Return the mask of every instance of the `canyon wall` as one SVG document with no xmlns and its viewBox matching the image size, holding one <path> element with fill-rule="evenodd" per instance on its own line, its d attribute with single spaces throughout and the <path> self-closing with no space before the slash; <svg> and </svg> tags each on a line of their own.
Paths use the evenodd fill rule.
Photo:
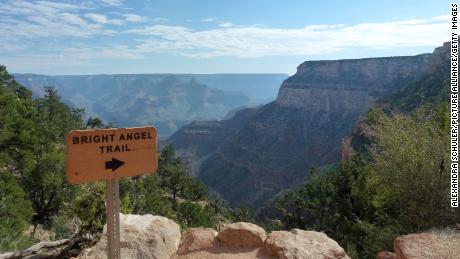
<svg viewBox="0 0 460 259">
<path fill-rule="evenodd" d="M 278 94 L 276 102 L 281 107 L 301 108 L 308 111 L 362 113 L 368 110 L 373 104 L 375 99 L 384 96 L 421 77 L 426 72 L 431 59 L 431 54 L 423 54 L 418 56 L 402 57 L 370 58 L 353 60 L 309 61 L 302 64 L 297 68 L 297 73 L 283 82 Z"/>
<path fill-rule="evenodd" d="M 320 167 L 335 163 L 341 159 L 340 144 L 343 137 L 350 133 L 360 116 L 373 106 L 376 99 L 392 94 L 424 76 L 427 72 L 431 61 L 431 54 L 422 54 L 415 56 L 394 57 L 323 61 L 308 61 L 297 67 L 297 73 L 284 81 L 280 89 L 276 100 L 255 110 L 235 127 L 230 130 L 220 130 L 225 134 L 216 139 L 210 135 L 206 141 L 194 142 L 199 137 L 189 134 L 187 143 L 179 140 L 187 131 L 180 131 L 169 141 L 183 154 L 206 143 L 213 142 L 212 146 L 202 156 L 195 152 L 188 152 L 197 155 L 190 160 L 199 161 L 193 165 L 197 175 L 210 189 L 219 193 L 234 206 L 248 206 L 257 209 L 283 190 L 300 184 L 308 177 L 310 168 L 314 166 Z M 226 128 L 232 124 L 232 119 L 219 122 L 222 127 Z M 188 125 L 188 132 L 197 125 Z"/>
</svg>

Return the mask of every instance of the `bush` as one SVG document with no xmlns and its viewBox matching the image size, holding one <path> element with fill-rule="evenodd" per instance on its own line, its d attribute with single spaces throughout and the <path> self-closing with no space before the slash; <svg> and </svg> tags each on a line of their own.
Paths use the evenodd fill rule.
<svg viewBox="0 0 460 259">
<path fill-rule="evenodd" d="M 0 252 L 21 249 L 29 245 L 33 239 L 26 237 L 24 234 L 25 229 L 29 227 L 29 222 L 32 216 L 33 212 L 31 204 L 28 200 L 25 193 L 18 184 L 11 173 L 7 171 L 0 170 Z"/>
</svg>

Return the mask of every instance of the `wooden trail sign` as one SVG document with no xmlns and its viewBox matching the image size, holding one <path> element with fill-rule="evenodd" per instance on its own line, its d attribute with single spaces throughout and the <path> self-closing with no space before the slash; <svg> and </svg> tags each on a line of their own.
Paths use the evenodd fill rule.
<svg viewBox="0 0 460 259">
<path fill-rule="evenodd" d="M 67 151 L 67 177 L 69 182 L 74 184 L 99 180 L 106 180 L 155 172 L 157 169 L 157 136 L 156 129 L 152 127 L 142 127 L 140 128 L 126 128 L 94 130 L 79 130 L 70 132 L 66 137 Z"/>
<path fill-rule="evenodd" d="M 70 183 L 78 183 L 89 182 L 97 180 L 106 180 L 107 232 L 107 257 L 110 259 L 121 259 L 120 240 L 119 215 L 119 185 L 118 178 L 123 177 L 132 176 L 155 172 L 157 169 L 157 136 L 156 129 L 152 127 L 141 127 L 139 128 L 126 128 L 94 130 L 79 130 L 70 132 L 66 137 L 67 153 L 67 178 Z"/>
</svg>

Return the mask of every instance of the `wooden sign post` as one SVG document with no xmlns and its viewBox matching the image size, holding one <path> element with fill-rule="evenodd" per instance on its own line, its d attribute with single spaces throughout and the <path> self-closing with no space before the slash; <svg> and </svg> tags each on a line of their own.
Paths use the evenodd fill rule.
<svg viewBox="0 0 460 259">
<path fill-rule="evenodd" d="M 152 127 L 143 127 L 141 128 L 126 128 L 94 130 L 79 130 L 70 132 L 66 137 L 67 153 L 66 173 L 68 181 L 73 184 L 89 182 L 99 180 L 106 180 L 107 232 L 107 239 L 108 247 L 107 254 L 109 259 L 120 259 L 121 252 L 120 247 L 119 208 L 119 178 L 157 172 L 157 136 L 156 129 Z"/>
</svg>

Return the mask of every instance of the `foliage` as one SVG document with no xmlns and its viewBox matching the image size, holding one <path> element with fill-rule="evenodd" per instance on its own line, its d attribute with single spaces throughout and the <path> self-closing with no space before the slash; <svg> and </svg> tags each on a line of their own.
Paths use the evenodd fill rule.
<svg viewBox="0 0 460 259">
<path fill-rule="evenodd" d="M 95 233 L 102 230 L 105 220 L 105 182 L 76 185 L 68 185 L 65 174 L 65 151 L 64 138 L 68 132 L 75 129 L 113 127 L 111 123 L 105 124 L 98 118 L 90 118 L 84 123 L 82 109 L 70 107 L 62 102 L 56 90 L 51 87 L 44 87 L 44 97 L 32 98 L 31 92 L 19 84 L 9 75 L 4 66 L 0 66 L 0 220 L 0 251 L 21 249 L 35 241 L 33 235 L 27 236 L 24 230 L 41 225 L 45 230 L 54 232 L 56 238 L 66 238 L 78 232 Z M 208 193 L 203 184 L 190 176 L 171 146 L 166 146 L 159 154 L 159 173 L 120 180 L 121 210 L 125 213 L 150 214 L 166 216 L 181 222 L 184 227 L 201 226 L 210 226 L 226 219 L 220 212 L 225 211 L 222 204 L 213 209 L 209 206 Z"/>
<path fill-rule="evenodd" d="M 158 175 L 154 174 L 145 175 L 147 176 L 121 179 L 120 184 L 120 196 L 123 201 L 129 196 L 129 205 L 125 206 L 130 208 L 132 213 L 137 214 L 150 214 L 168 217 L 172 217 L 173 215 L 172 205 L 170 201 L 159 185 Z"/>
<path fill-rule="evenodd" d="M 132 213 L 139 214 L 151 214 L 165 216 L 177 220 L 184 228 L 201 226 L 206 227 L 216 226 L 227 219 L 224 215 L 226 211 L 224 203 L 217 205 L 215 199 L 208 198 L 208 194 L 206 189 L 203 184 L 187 174 L 187 170 L 176 155 L 174 150 L 171 145 L 166 145 L 159 154 L 158 169 L 158 173 L 123 179 L 120 182 L 120 194 L 124 208 L 130 208 Z M 210 207 L 212 203 L 214 207 Z"/>
<path fill-rule="evenodd" d="M 186 201 L 179 204 L 177 211 L 178 218 L 182 226 L 187 227 L 210 227 L 210 218 L 205 209 L 201 204 L 188 201 Z"/>
<path fill-rule="evenodd" d="M 231 213 L 231 217 L 232 221 L 237 222 L 253 222 L 255 221 L 251 211 L 248 207 L 242 206 L 244 207 L 239 207 L 234 209 Z"/>
<path fill-rule="evenodd" d="M 103 225 L 105 224 L 106 210 L 104 202 L 105 200 L 105 183 L 101 181 L 96 181 L 98 182 L 84 184 L 80 185 L 75 194 L 75 197 L 72 204 L 70 213 L 78 218 L 81 222 L 81 227 L 89 230 L 96 229 L 102 229 Z"/>
<path fill-rule="evenodd" d="M 341 162 L 339 166 L 325 169 L 320 172 L 313 168 L 308 181 L 297 189 L 285 193 L 278 198 L 275 203 L 283 228 L 288 229 L 294 228 L 311 229 L 324 232 L 337 241 L 357 258 L 373 258 L 379 250 L 391 250 L 394 238 L 398 235 L 426 230 L 433 227 L 454 223 L 454 212 L 449 205 L 449 186 L 448 147 L 449 143 L 447 106 L 441 104 L 434 107 L 424 106 L 407 115 L 395 113 L 389 116 L 375 109 L 368 115 L 366 123 L 367 134 L 372 136 L 371 147 L 366 149 L 368 153 L 358 153 L 348 159 Z"/>
<path fill-rule="evenodd" d="M 100 118 L 96 117 L 91 117 L 87 120 L 86 124 L 86 128 L 93 129 L 110 128 L 114 127 L 114 124 L 111 122 L 104 124 L 104 123 Z"/>
<path fill-rule="evenodd" d="M 99 128 L 103 128 L 104 126 L 104 125 L 101 119 L 96 117 L 90 117 L 87 121 L 86 125 L 87 127 L 92 129 Z"/>
<path fill-rule="evenodd" d="M 33 212 L 31 204 L 25 193 L 16 181 L 11 173 L 11 172 L 0 170 L 0 252 L 17 249 L 29 244 L 27 236 L 24 234 L 24 230 L 27 228 Z"/>
<path fill-rule="evenodd" d="M 387 216 L 401 223 L 407 231 L 419 231 L 432 226 L 436 226 L 448 223 L 452 212 L 447 201 L 449 196 L 450 189 L 449 152 L 449 138 L 447 125 L 445 121 L 448 117 L 448 112 L 441 112 L 446 109 L 440 106 L 437 110 L 423 107 L 408 116 L 396 113 L 393 117 L 383 117 L 379 124 L 374 127 L 377 135 L 377 141 L 371 152 L 374 163 L 374 169 L 369 179 L 369 183 L 377 192 L 373 200 L 374 205 L 379 209 L 386 212 Z"/>
</svg>

